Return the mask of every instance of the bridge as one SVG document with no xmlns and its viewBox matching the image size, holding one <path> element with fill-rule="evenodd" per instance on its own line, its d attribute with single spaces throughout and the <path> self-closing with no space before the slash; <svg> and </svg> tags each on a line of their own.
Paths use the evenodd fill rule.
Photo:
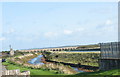
<svg viewBox="0 0 120 77">
<path fill-rule="evenodd" d="M 18 50 L 21 52 L 33 52 L 46 51 L 62 51 L 73 50 L 77 49 L 78 46 L 73 46 L 75 47 L 63 47 L 51 48 L 47 48 L 39 49 L 35 49 L 23 50 Z"/>
</svg>

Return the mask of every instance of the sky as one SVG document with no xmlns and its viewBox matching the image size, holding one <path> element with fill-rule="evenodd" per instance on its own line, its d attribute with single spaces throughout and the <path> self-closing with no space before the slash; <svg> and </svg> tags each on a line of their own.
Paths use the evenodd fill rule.
<svg viewBox="0 0 120 77">
<path fill-rule="evenodd" d="M 95 44 L 105 42 L 113 42 L 118 40 L 118 7 L 117 2 L 68 2 L 3 2 L 5 3 L 0 3 L 1 6 L 2 4 L 2 26 L 1 28 L 2 34 L 0 37 L 0 42 L 2 42 L 2 50 L 9 50 L 9 45 L 12 45 L 13 50 L 14 49 L 24 49 L 35 48 L 54 47 L 72 45 L 80 45 Z"/>
</svg>

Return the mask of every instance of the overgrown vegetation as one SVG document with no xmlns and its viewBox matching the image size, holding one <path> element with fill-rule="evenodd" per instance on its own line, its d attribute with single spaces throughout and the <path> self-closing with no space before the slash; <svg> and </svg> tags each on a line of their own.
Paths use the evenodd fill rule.
<svg viewBox="0 0 120 77">
<path fill-rule="evenodd" d="M 108 77 L 110 76 L 111 77 L 111 75 L 116 75 L 120 75 L 120 69 L 112 69 L 114 70 L 104 71 L 92 72 L 85 72 L 77 74 L 75 75 L 98 75 L 98 76 L 109 75 Z M 108 76 L 104 76 L 106 77 Z M 117 77 L 119 76 L 115 76 Z"/>
<path fill-rule="evenodd" d="M 77 52 L 72 53 L 70 52 L 65 53 L 63 52 L 64 53 L 60 52 L 62 53 L 57 52 L 59 53 L 55 52 L 56 53 L 52 52 L 44 52 L 43 54 L 45 55 L 46 59 L 53 61 L 61 62 L 68 63 L 79 64 L 84 65 L 97 66 L 98 66 L 98 62 L 99 56 L 101 54 L 97 53 L 92 53 L 94 52 L 89 53 L 85 53 L 81 52 L 77 53 Z"/>
<path fill-rule="evenodd" d="M 31 72 L 31 75 L 63 75 L 64 76 L 65 74 L 57 74 L 55 71 L 52 70 L 45 70 L 45 69 L 42 70 L 42 69 L 32 69 L 32 68 L 22 67 L 23 66 L 15 65 L 8 62 L 4 62 L 2 64 L 6 66 L 7 69 L 9 69 L 9 70 L 13 70 L 13 69 L 20 69 L 21 72 L 26 70 L 26 71 L 29 70 Z M 108 77 L 112 75 L 120 75 L 120 69 L 109 70 L 109 71 L 98 71 L 98 72 L 83 72 L 83 73 L 73 74 L 73 75 L 70 75 L 70 76 L 68 75 L 69 77 L 71 77 L 71 76 L 83 76 L 83 77 L 88 76 L 88 77 L 94 77 L 94 75 L 97 76 L 101 77 L 101 76 L 103 77 L 103 76 L 105 77 L 104 75 L 107 75 Z M 66 75 L 67 76 L 67 75 Z M 109 76 L 108 75 L 109 75 Z"/>
<path fill-rule="evenodd" d="M 8 70 L 19 69 L 20 69 L 21 73 L 23 71 L 28 71 L 26 70 L 30 71 L 30 74 L 33 75 L 59 75 L 61 74 L 57 74 L 55 71 L 51 70 L 47 70 L 43 69 L 44 70 L 40 69 L 34 69 L 27 67 L 23 67 L 22 65 L 18 65 L 7 62 L 4 62 L 1 64 L 5 65 Z"/>
<path fill-rule="evenodd" d="M 74 50 L 71 51 L 100 51 L 100 47 L 99 44 L 95 44 L 93 45 L 83 45 L 79 46 Z"/>
<path fill-rule="evenodd" d="M 24 67 L 23 65 L 15 64 L 14 63 L 10 62 L 8 60 L 6 62 L 4 62 L 2 64 L 5 65 L 8 70 L 13 70 L 13 69 L 20 69 L 22 73 L 22 71 L 26 71 L 29 70 L 31 72 L 31 75 L 63 75 L 64 76 L 65 74 L 60 74 L 60 73 L 58 73 L 58 71 L 55 70 L 50 70 L 50 69 L 41 69 L 42 68 L 34 69 L 29 67 Z M 92 53 L 90 54 L 90 53 L 72 53 L 71 54 L 70 53 L 68 54 L 68 53 L 51 53 L 51 52 L 46 52 L 48 56 L 50 57 L 51 60 L 51 57 L 49 55 L 55 55 L 55 56 L 52 56 L 56 58 L 56 60 L 59 60 L 59 57 L 61 57 L 60 59 L 61 61 L 66 61 L 66 62 L 69 62 L 69 60 L 72 60 L 73 62 L 76 62 L 74 61 L 75 59 L 72 60 L 72 58 L 76 58 L 79 61 L 79 59 L 77 57 L 80 57 L 83 58 L 82 56 L 86 55 L 85 57 L 86 59 L 90 57 L 92 57 L 93 59 L 95 59 L 99 57 L 99 53 Z M 96 75 L 96 76 L 103 76 L 103 75 L 120 75 L 120 69 L 109 70 L 109 71 L 98 71 L 98 72 L 90 72 L 88 73 L 88 72 L 84 72 L 84 73 L 73 74 L 72 76 L 76 75 L 75 76 L 93 76 Z M 68 57 L 68 55 L 71 56 L 71 59 L 67 59 L 67 58 L 70 58 L 70 57 Z M 24 61 L 29 59 L 26 58 L 26 59 L 24 59 Z M 94 54 L 94 56 L 91 56 L 92 54 Z M 62 57 L 63 57 L 63 60 L 62 60 Z M 72 57 L 73 55 L 74 57 Z M 75 57 L 76 55 L 77 57 Z M 81 56 L 78 56 L 81 55 Z M 90 60 L 88 59 L 88 60 Z M 22 54 L 21 54 L 22 55 Z M 87 55 L 86 54 L 87 54 Z M 91 60 L 92 60 L 92 59 Z M 67 76 L 67 75 L 66 75 Z M 70 76 L 71 76 L 71 75 Z"/>
<path fill-rule="evenodd" d="M 43 65 L 37 65 L 29 64 L 28 61 L 33 58 L 37 57 L 39 54 L 26 54 L 28 55 L 21 56 L 11 57 L 7 59 L 7 62 L 11 64 L 20 66 L 29 68 L 34 69 L 41 69 L 48 70 L 52 71 L 52 70 L 57 72 L 55 73 L 64 74 L 69 74 L 78 73 L 71 68 L 71 67 L 63 65 L 63 64 L 56 63 L 52 63 L 48 62 L 50 63 L 47 62 Z"/>
<path fill-rule="evenodd" d="M 80 48 L 91 48 L 100 47 L 99 44 L 95 44 L 93 45 L 84 45 L 77 47 Z"/>
</svg>

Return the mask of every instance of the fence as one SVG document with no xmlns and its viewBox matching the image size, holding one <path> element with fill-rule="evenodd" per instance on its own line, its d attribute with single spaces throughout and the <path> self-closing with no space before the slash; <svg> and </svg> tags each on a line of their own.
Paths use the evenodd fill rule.
<svg viewBox="0 0 120 77">
<path fill-rule="evenodd" d="M 113 42 L 109 43 L 100 43 L 100 50 L 101 50 L 99 62 L 100 68 L 100 70 L 107 70 L 120 68 L 120 42 Z"/>
</svg>

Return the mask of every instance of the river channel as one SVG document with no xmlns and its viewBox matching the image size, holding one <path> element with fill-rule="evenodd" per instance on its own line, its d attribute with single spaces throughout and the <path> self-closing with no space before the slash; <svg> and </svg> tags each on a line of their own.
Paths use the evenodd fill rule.
<svg viewBox="0 0 120 77">
<path fill-rule="evenodd" d="M 44 56 L 42 55 L 38 55 L 38 56 L 28 61 L 28 63 L 35 65 L 41 64 L 39 65 L 44 65 L 44 64 L 41 60 L 41 58 Z M 85 72 L 81 70 L 80 70 L 76 67 L 71 67 L 77 72 Z"/>
</svg>

